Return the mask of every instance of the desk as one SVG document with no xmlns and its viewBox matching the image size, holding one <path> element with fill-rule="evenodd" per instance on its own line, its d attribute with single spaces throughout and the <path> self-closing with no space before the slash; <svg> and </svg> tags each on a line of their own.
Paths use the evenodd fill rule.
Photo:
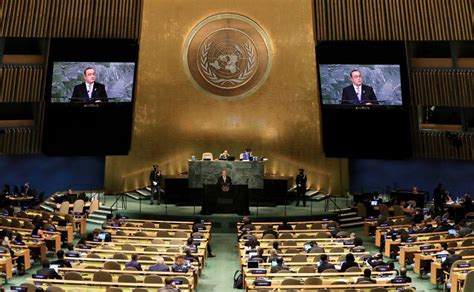
<svg viewBox="0 0 474 292">
<path fill-rule="evenodd" d="M 241 185 L 248 184 L 249 189 L 264 189 L 264 161 L 192 161 L 190 160 L 188 164 L 189 173 L 188 180 L 189 188 L 202 189 L 205 184 L 216 184 L 218 178 L 222 170 L 226 169 L 232 180 L 232 183 L 236 185 Z"/>
</svg>

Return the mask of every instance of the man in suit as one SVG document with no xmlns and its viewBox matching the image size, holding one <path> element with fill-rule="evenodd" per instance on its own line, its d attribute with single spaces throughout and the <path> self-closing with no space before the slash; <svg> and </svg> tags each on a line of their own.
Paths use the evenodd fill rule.
<svg viewBox="0 0 474 292">
<path fill-rule="evenodd" d="M 170 267 L 169 267 L 165 264 L 164 259 L 163 257 L 158 257 L 156 264 L 149 267 L 149 271 L 155 271 L 168 272 L 170 271 Z"/>
<path fill-rule="evenodd" d="M 318 267 L 317 266 L 318 273 L 322 273 L 324 270 L 329 269 L 335 269 L 335 266 L 332 264 L 328 262 L 328 256 L 325 254 L 321 254 L 320 259 L 320 261 Z"/>
<path fill-rule="evenodd" d="M 160 198 L 161 190 L 160 186 L 161 176 L 161 172 L 158 165 L 153 165 L 153 169 L 150 173 L 149 177 L 151 188 L 150 205 L 153 205 L 155 199 L 156 201 L 157 199 L 157 205 L 161 204 L 160 203 Z"/>
<path fill-rule="evenodd" d="M 306 187 L 307 177 L 304 173 L 304 169 L 299 169 L 299 173 L 296 178 L 297 201 L 296 206 L 299 206 L 300 199 L 301 200 L 303 201 L 303 206 L 306 207 L 306 194 L 305 196 L 306 191 Z"/>
<path fill-rule="evenodd" d="M 225 191 L 226 188 L 228 192 L 228 187 L 233 184 L 232 183 L 231 177 L 227 175 L 227 171 L 226 170 L 222 170 L 221 172 L 221 176 L 219 176 L 217 183 L 218 187 L 222 188 L 220 189 L 224 191 Z"/>
<path fill-rule="evenodd" d="M 371 276 L 371 270 L 369 269 L 365 269 L 364 272 L 364 277 L 358 278 L 356 282 L 356 284 L 369 283 L 376 283 L 376 280 L 372 279 Z"/>
<path fill-rule="evenodd" d="M 95 81 L 96 75 L 95 69 L 91 67 L 87 67 L 84 71 L 84 80 L 85 82 L 75 86 L 73 90 L 72 99 L 71 97 L 71 102 L 108 102 L 106 90 L 104 85 Z"/>
<path fill-rule="evenodd" d="M 376 96 L 372 87 L 363 84 L 363 80 L 362 73 L 357 69 L 355 69 L 350 72 L 350 76 L 352 84 L 344 88 L 343 87 L 341 103 L 342 104 L 368 105 L 378 104 Z"/>
<path fill-rule="evenodd" d="M 48 279 L 62 279 L 62 278 L 54 269 L 50 268 L 50 264 L 49 260 L 46 259 L 41 261 L 42 267 L 42 268 L 38 270 L 36 274 L 39 275 L 46 277 Z"/>
</svg>

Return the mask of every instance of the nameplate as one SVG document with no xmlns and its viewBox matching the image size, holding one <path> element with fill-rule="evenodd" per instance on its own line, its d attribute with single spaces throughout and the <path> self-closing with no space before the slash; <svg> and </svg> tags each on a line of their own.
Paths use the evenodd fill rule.
<svg viewBox="0 0 474 292">
<path fill-rule="evenodd" d="M 255 281 L 254 284 L 256 286 L 260 286 L 258 287 L 265 286 L 271 286 L 271 281 L 263 281 L 259 280 L 261 281 Z"/>
<path fill-rule="evenodd" d="M 430 249 L 433 247 L 430 245 L 426 245 L 424 246 L 420 246 L 420 250 L 425 250 Z"/>
<path fill-rule="evenodd" d="M 66 256 L 69 257 L 80 257 L 80 254 L 76 253 L 66 253 Z"/>
<path fill-rule="evenodd" d="M 255 269 L 250 271 L 252 272 L 250 273 L 255 274 L 265 274 L 268 272 L 264 269 Z"/>
<path fill-rule="evenodd" d="M 32 278 L 37 279 L 47 279 L 47 276 L 41 275 L 35 274 L 37 275 L 32 275 Z"/>
</svg>

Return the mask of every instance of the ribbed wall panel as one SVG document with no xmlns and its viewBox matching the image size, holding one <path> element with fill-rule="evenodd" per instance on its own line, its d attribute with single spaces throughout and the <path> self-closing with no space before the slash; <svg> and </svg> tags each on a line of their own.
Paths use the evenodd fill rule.
<svg viewBox="0 0 474 292">
<path fill-rule="evenodd" d="M 395 40 L 426 41 L 473 40 L 472 23 L 472 15 L 473 9 L 471 0 L 354 0 L 315 0 L 317 40 L 321 41 L 338 40 Z"/>
<path fill-rule="evenodd" d="M 26 66 L 4 65 L 0 67 L 0 102 L 41 102 L 44 68 L 40 66 Z"/>
<path fill-rule="evenodd" d="M 411 72 L 412 96 L 414 100 L 414 105 L 429 105 L 457 107 L 474 107 L 474 70 L 442 69 L 416 69 Z"/>
<path fill-rule="evenodd" d="M 139 35 L 142 1 L 138 0 L 2 0 L 2 12 L 0 16 L 0 37 L 58 37 L 91 38 L 119 38 L 138 39 Z"/>
<path fill-rule="evenodd" d="M 419 158 L 446 159 L 474 160 L 473 150 L 474 144 L 474 138 L 472 134 L 466 133 L 452 134 L 457 136 L 460 142 L 460 146 L 454 146 L 452 141 L 448 137 L 446 132 L 428 131 L 421 131 L 417 133 L 416 142 L 419 146 L 415 148 L 415 156 Z"/>
</svg>

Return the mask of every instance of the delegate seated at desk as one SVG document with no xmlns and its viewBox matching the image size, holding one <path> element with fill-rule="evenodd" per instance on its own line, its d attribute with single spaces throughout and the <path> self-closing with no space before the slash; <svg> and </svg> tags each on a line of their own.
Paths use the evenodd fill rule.
<svg viewBox="0 0 474 292">
<path fill-rule="evenodd" d="M 245 150 L 245 152 L 241 154 L 241 160 L 246 161 L 251 161 L 253 160 L 253 156 L 252 151 L 250 147 L 247 147 Z"/>
<path fill-rule="evenodd" d="M 229 155 L 228 150 L 224 150 L 223 153 L 220 154 L 218 159 L 221 160 L 228 160 L 230 156 L 230 153 Z"/>
</svg>

